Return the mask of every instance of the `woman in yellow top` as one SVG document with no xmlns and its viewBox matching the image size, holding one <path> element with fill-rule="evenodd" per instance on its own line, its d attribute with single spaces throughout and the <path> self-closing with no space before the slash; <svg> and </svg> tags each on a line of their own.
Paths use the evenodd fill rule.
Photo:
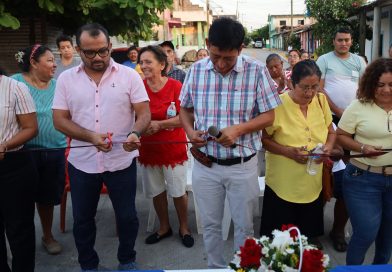
<svg viewBox="0 0 392 272">
<path fill-rule="evenodd" d="M 319 143 L 323 144 L 323 153 L 329 154 L 333 147 L 336 136 L 332 124 L 331 113 L 325 95 L 318 93 L 320 84 L 321 71 L 313 60 L 306 60 L 296 64 L 293 68 L 292 78 L 293 89 L 281 95 L 282 104 L 275 111 L 275 119 L 272 125 L 263 130 L 262 139 L 263 145 L 267 151 L 266 156 L 266 184 L 261 222 L 260 235 L 271 235 L 272 230 L 281 228 L 282 224 L 293 224 L 299 227 L 302 233 L 310 238 L 314 238 L 323 234 L 323 201 L 320 195 L 322 188 L 322 167 L 321 160 L 317 161 L 315 168 L 318 173 L 312 175 L 307 172 L 307 165 L 308 157 L 302 156 L 316 147 Z M 312 243 L 319 243 L 316 239 Z"/>
<path fill-rule="evenodd" d="M 362 264 L 367 251 L 371 244 L 375 242 L 376 249 L 373 264 L 385 264 L 390 261 L 392 249 L 392 151 L 379 156 L 356 158 L 351 159 L 345 170 L 343 180 L 343 194 L 353 229 L 353 233 L 347 250 L 346 261 L 348 265 L 358 265 Z M 339 143 L 353 154 L 367 154 L 377 152 L 383 149 L 392 149 L 392 59 L 379 59 L 368 65 L 360 82 L 357 97 L 345 110 L 339 123 L 337 132 Z"/>
</svg>

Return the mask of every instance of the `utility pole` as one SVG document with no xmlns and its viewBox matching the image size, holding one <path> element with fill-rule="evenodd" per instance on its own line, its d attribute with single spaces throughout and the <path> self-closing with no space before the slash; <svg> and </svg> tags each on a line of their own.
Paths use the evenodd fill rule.
<svg viewBox="0 0 392 272">
<path fill-rule="evenodd" d="M 239 3 L 239 0 L 237 0 L 236 9 L 236 18 L 239 22 L 239 11 L 238 7 Z"/>
<path fill-rule="evenodd" d="M 209 12 L 210 8 L 209 4 L 209 0 L 206 0 L 206 4 L 207 20 L 207 26 L 206 31 L 207 29 L 207 35 L 208 35 L 210 23 L 210 19 Z"/>
<path fill-rule="evenodd" d="M 290 34 L 294 33 L 293 32 L 293 0 L 291 0 L 291 33 Z"/>
</svg>

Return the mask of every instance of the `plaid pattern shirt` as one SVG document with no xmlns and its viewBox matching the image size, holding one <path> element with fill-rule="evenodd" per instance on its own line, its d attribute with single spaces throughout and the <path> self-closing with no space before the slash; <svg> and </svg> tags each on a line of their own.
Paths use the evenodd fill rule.
<svg viewBox="0 0 392 272">
<path fill-rule="evenodd" d="M 168 77 L 172 78 L 181 82 L 182 83 L 183 83 L 186 76 L 186 73 L 182 70 L 178 68 L 174 65 L 173 65 L 172 69 L 167 73 Z"/>
<path fill-rule="evenodd" d="M 210 126 L 215 126 L 220 130 L 226 127 L 246 122 L 256 117 L 261 113 L 271 110 L 278 106 L 281 102 L 274 83 L 265 66 L 258 62 L 240 54 L 232 71 L 223 76 L 215 70 L 212 62 L 207 58 L 197 62 L 191 67 L 185 79 L 180 96 L 181 103 L 181 107 L 186 108 L 194 108 L 195 129 L 207 131 Z M 209 141 L 205 147 L 200 148 L 200 151 L 217 158 L 224 159 L 239 157 L 246 157 L 251 155 L 261 148 L 260 132 L 252 132 L 254 133 L 245 134 L 237 139 L 237 143 L 247 147 L 226 148 L 213 141 Z"/>
</svg>

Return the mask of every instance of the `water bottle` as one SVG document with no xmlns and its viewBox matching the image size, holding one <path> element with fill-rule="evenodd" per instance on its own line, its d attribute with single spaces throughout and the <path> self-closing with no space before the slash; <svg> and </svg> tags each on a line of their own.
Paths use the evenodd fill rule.
<svg viewBox="0 0 392 272">
<path fill-rule="evenodd" d="M 173 118 L 176 117 L 177 113 L 176 106 L 175 107 L 175 102 L 171 102 L 171 103 L 168 108 L 167 110 L 167 114 L 166 115 L 167 119 Z M 174 129 L 172 128 L 168 128 L 169 129 L 166 129 L 170 131 Z"/>
<path fill-rule="evenodd" d="M 317 164 L 316 161 L 317 160 L 321 157 L 317 155 L 313 155 L 308 157 L 307 168 L 307 173 L 310 175 L 316 175 L 317 173 L 318 167 L 319 169 L 320 164 Z M 323 152 L 323 144 L 319 143 L 318 143 L 314 150 L 311 152 L 314 154 L 322 154 Z"/>
</svg>

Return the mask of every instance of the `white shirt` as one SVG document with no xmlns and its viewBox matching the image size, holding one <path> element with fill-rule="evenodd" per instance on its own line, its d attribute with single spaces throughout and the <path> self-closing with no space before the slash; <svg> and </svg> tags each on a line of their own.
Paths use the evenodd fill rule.
<svg viewBox="0 0 392 272">
<path fill-rule="evenodd" d="M 36 111 L 34 102 L 29 92 L 28 88 L 25 84 L 8 77 L 0 75 L 0 139 L 0 143 L 3 143 L 9 140 L 17 134 L 21 129 L 17 119 L 17 115 L 26 114 L 32 113 Z"/>
</svg>

